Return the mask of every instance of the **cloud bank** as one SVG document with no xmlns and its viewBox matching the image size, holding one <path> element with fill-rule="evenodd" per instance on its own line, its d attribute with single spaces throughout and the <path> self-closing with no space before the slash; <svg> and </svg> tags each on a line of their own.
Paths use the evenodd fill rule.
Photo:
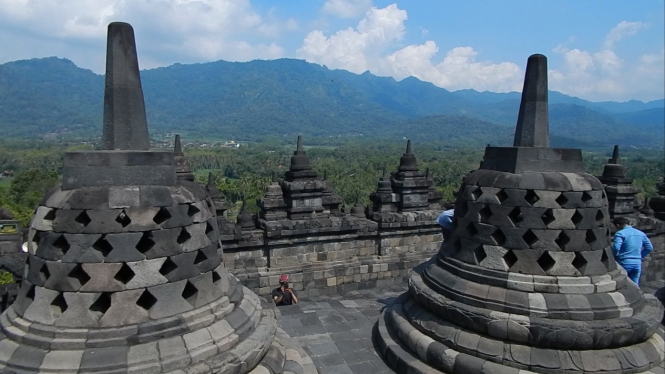
<svg viewBox="0 0 665 374">
<path fill-rule="evenodd" d="M 484 45 L 459 45 L 443 51 L 424 28 L 410 24 L 408 12 L 395 4 L 382 7 L 373 6 L 372 0 L 326 0 L 311 19 L 280 18 L 275 10 L 280 4 L 263 11 L 248 0 L 0 0 L 0 44 L 12 48 L 0 48 L 0 62 L 39 57 L 56 56 L 72 59 L 77 65 L 102 73 L 104 69 L 104 50 L 106 27 L 109 22 L 120 20 L 132 23 L 136 29 L 140 63 L 143 69 L 169 65 L 173 63 L 192 63 L 219 60 L 241 61 L 295 57 L 330 67 L 361 73 L 368 70 L 374 74 L 401 79 L 412 76 L 449 90 L 468 89 L 499 92 L 519 91 L 522 85 L 525 56 L 519 56 L 513 61 L 497 61 L 482 52 Z M 620 47 L 650 27 L 644 22 L 624 20 L 608 29 L 604 39 L 598 40 L 596 50 L 577 47 L 575 37 L 552 48 L 549 77 L 551 89 L 592 100 L 620 100 L 664 97 L 665 51 L 662 47 L 641 55 L 622 55 Z M 418 34 L 423 42 L 414 43 L 407 36 Z M 337 28 L 328 28 L 341 24 L 345 26 Z"/>
</svg>

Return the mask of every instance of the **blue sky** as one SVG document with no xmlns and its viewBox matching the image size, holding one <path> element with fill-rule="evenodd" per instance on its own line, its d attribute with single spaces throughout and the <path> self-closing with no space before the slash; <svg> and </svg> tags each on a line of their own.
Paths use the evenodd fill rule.
<svg viewBox="0 0 665 374">
<path fill-rule="evenodd" d="M 414 0 L 405 1 L 355 0 L 66 0 L 51 1 L 0 0 L 0 59 L 0 63 L 21 59 L 54 56 L 69 58 L 79 66 L 101 73 L 104 68 L 105 26 L 112 21 L 127 21 L 135 26 L 141 68 L 153 68 L 178 63 L 194 63 L 218 60 L 245 61 L 255 59 L 296 58 L 358 73 L 368 70 L 377 75 L 394 77 L 399 80 L 411 75 L 450 90 L 471 88 L 481 91 L 520 91 L 527 56 L 536 52 L 548 55 L 550 87 L 557 91 L 595 101 L 655 100 L 665 97 L 664 62 L 665 8 L 662 0 L 624 1 L 605 0 L 509 1 Z"/>
</svg>

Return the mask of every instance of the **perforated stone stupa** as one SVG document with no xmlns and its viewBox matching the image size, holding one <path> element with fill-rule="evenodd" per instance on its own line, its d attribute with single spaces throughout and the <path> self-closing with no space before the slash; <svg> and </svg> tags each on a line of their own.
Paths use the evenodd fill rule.
<svg viewBox="0 0 665 374">
<path fill-rule="evenodd" d="M 487 147 L 481 168 L 469 174 L 463 181 L 456 204 L 453 236 L 430 261 L 414 269 L 409 278 L 409 290 L 384 311 L 379 320 L 376 337 L 380 352 L 398 373 L 522 373 L 526 370 L 539 373 L 634 373 L 647 371 L 663 362 L 664 344 L 659 328 L 663 310 L 656 298 L 645 296 L 615 263 L 610 248 L 608 203 L 601 182 L 583 171 L 581 150 L 551 148 L 548 143 L 547 68 L 545 55 L 532 55 L 528 61 L 514 147 Z"/>
<path fill-rule="evenodd" d="M 129 24 L 113 23 L 109 26 L 104 116 L 103 151 L 70 152 L 65 155 L 62 185 L 51 190 L 41 202 L 30 227 L 29 257 L 25 276 L 17 300 L 0 318 L 0 368 L 3 372 L 40 373 L 263 373 L 302 372 L 299 354 L 288 346 L 290 339 L 277 329 L 274 310 L 265 307 L 257 296 L 242 286 L 227 272 L 223 263 L 214 203 L 204 189 L 193 182 L 177 179 L 173 152 L 150 150 L 133 30 Z"/>
</svg>

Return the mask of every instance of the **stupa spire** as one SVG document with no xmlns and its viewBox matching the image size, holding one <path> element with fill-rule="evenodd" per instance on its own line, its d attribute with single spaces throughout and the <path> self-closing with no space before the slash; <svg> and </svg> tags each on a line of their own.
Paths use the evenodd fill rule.
<svg viewBox="0 0 665 374">
<path fill-rule="evenodd" d="M 548 95 L 547 61 L 546 56 L 539 54 L 534 54 L 528 58 L 518 118 L 514 141 L 514 147 L 550 147 L 549 136 Z"/>
<path fill-rule="evenodd" d="M 178 134 L 175 135 L 174 148 L 174 154 L 183 154 L 182 149 L 180 135 Z"/>
<path fill-rule="evenodd" d="M 126 23 L 115 22 L 108 25 L 104 105 L 102 148 L 106 150 L 149 150 L 150 146 L 144 100 L 139 70 L 134 33 L 132 26 Z"/>
</svg>

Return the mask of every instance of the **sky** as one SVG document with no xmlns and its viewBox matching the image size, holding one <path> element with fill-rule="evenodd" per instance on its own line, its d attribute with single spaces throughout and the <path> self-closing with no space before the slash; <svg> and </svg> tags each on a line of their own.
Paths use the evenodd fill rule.
<svg viewBox="0 0 665 374">
<path fill-rule="evenodd" d="M 661 0 L 558 0 L 554 1 L 534 0 L 410 0 L 406 1 L 358 0 L 0 0 L 0 62 L 55 56 L 72 60 L 78 66 L 103 74 L 107 24 L 114 21 L 129 22 L 134 26 L 141 69 L 221 60 L 240 61 L 294 58 L 356 73 L 369 72 L 399 80 L 412 76 L 452 91 L 463 89 L 498 92 L 521 91 L 526 61 L 530 54 L 541 53 L 548 57 L 550 89 L 593 101 L 655 100 L 665 98 L 665 2 Z"/>
</svg>

